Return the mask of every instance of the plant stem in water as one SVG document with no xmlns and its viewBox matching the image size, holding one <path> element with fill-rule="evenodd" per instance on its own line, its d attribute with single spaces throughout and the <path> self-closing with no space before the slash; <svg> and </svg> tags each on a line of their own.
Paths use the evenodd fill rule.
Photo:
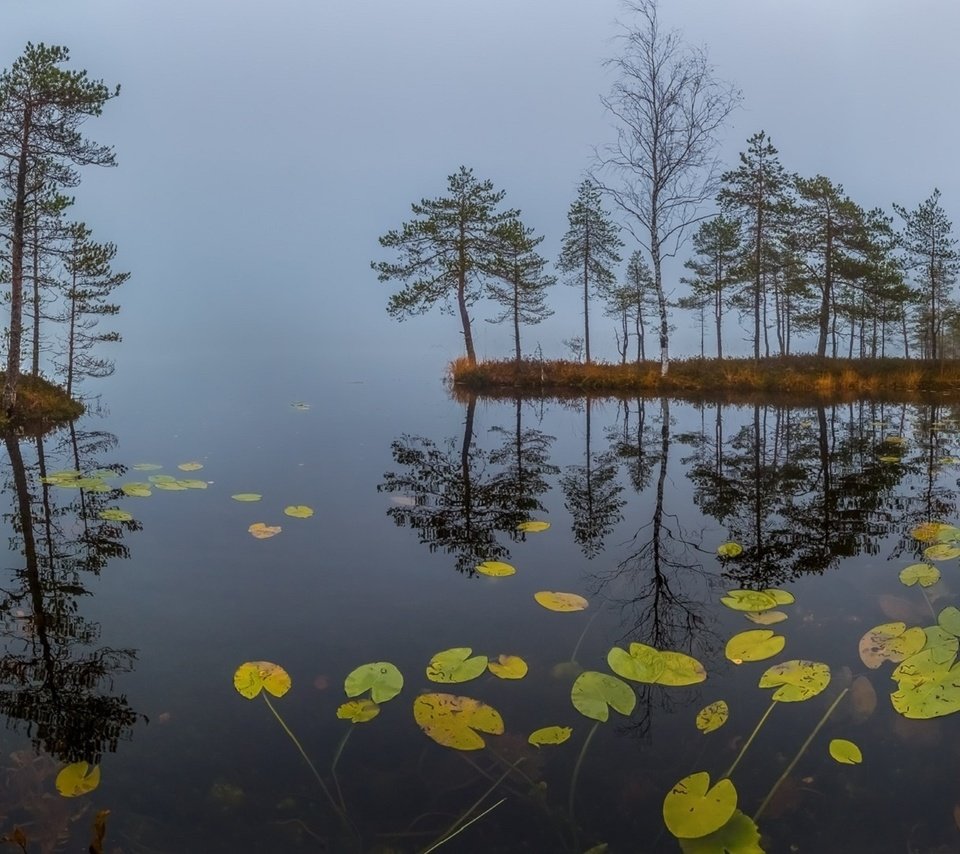
<svg viewBox="0 0 960 854">
<path fill-rule="evenodd" d="M 758 820 L 779 787 L 789 775 L 812 741 L 831 715 L 834 710 L 850 689 L 844 688 L 828 709 L 804 743 L 794 758 L 773 786 L 754 815 L 754 821 Z"/>
<path fill-rule="evenodd" d="M 331 765 L 330 771 L 337 793 L 342 811 L 346 816 L 347 812 L 345 801 L 336 772 L 336 768 L 347 742 L 353 730 L 355 725 L 352 724 L 341 740 L 334 755 Z"/>
<path fill-rule="evenodd" d="M 722 775 L 721 779 L 730 777 L 758 733 L 762 726 L 778 703 L 774 700 L 764 714 L 743 746 L 730 768 Z"/>
<path fill-rule="evenodd" d="M 597 610 L 588 622 L 581 633 L 573 650 L 570 660 L 575 661 L 581 645 L 590 627 L 600 614 L 600 610 Z"/>
<path fill-rule="evenodd" d="M 598 728 L 600 721 L 596 721 L 587 736 L 576 761 L 572 775 L 568 803 L 568 810 L 571 820 L 573 820 L 574 812 L 575 789 L 578 777 L 587 749 L 594 735 Z"/>
</svg>

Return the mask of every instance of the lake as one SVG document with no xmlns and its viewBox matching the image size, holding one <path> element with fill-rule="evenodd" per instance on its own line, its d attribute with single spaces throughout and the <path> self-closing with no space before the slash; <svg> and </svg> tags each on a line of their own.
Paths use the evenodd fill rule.
<svg viewBox="0 0 960 854">
<path fill-rule="evenodd" d="M 730 828 L 730 797 L 696 798 L 689 776 L 707 771 L 712 787 L 732 766 L 737 808 L 757 821 L 763 852 L 943 852 L 957 849 L 957 763 L 960 699 L 945 672 L 956 654 L 957 530 L 924 522 L 957 522 L 960 412 L 944 404 L 729 405 L 671 400 L 494 400 L 456 396 L 434 375 L 375 381 L 298 379 L 262 372 L 209 394 L 115 402 L 45 436 L 5 439 L 3 524 L 9 545 L 2 585 L 3 832 L 23 826 L 32 851 L 85 850 L 97 810 L 107 809 L 106 852 L 422 852 L 456 832 L 439 850 L 463 852 L 714 851 L 718 842 L 680 844 L 664 823 L 664 798 L 690 796 L 684 810 L 704 827 Z M 338 718 L 346 677 L 359 667 L 386 662 L 402 673 L 403 682 L 364 723 Z M 240 696 L 234 675 L 244 662 L 273 662 L 290 676 L 283 696 Z M 99 763 L 100 785 L 75 799 L 56 796 L 55 777 L 77 759 Z M 729 717 L 712 732 L 697 729 L 698 713 L 723 700 Z M 551 726 L 572 729 L 564 743 L 530 745 L 531 732 Z M 863 762 L 837 761 L 829 751 L 834 739 L 855 743 Z M 903 715 L 895 708 L 893 670 L 904 658 L 914 669 L 900 673 Z M 516 574 L 496 578 L 476 571 L 485 561 L 509 564 Z M 534 599 L 543 591 L 574 594 L 553 611 Z M 458 750 L 433 739 L 482 739 L 481 749 Z M 913 657 L 933 648 L 942 667 L 925 670 Z M 735 851 L 753 851 L 749 830 L 738 824 Z M 802 693 L 770 704 L 778 684 Z M 248 530 L 257 523 L 280 531 L 260 539 Z M 549 522 L 546 531 L 522 531 L 529 520 Z"/>
</svg>

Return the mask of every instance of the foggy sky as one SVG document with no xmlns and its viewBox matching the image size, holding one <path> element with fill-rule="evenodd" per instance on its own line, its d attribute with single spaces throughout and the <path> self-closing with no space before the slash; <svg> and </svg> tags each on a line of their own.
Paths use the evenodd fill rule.
<svg viewBox="0 0 960 854">
<path fill-rule="evenodd" d="M 357 378 L 403 362 L 437 371 L 462 349 L 457 320 L 435 312 L 397 324 L 384 311 L 390 288 L 378 282 L 368 263 L 384 256 L 376 237 L 410 217 L 410 202 L 444 193 L 447 176 L 463 163 L 507 192 L 506 204 L 520 208 L 528 225 L 545 236 L 542 253 L 555 260 L 575 190 L 597 147 L 614 138 L 598 98 L 610 85 L 602 61 L 615 53 L 616 18 L 624 11 L 615 0 L 404 0 L 275 0 L 269 4 L 247 0 L 4 0 L 0 38 L 0 66 L 9 67 L 27 41 L 66 44 L 74 65 L 123 90 L 86 129 L 92 138 L 116 147 L 118 168 L 85 171 L 75 212 L 94 229 L 94 238 L 119 244 L 117 267 L 134 273 L 123 295 L 117 382 L 132 385 L 195 367 L 198 355 L 212 375 L 246 370 L 260 382 L 277 370 L 348 371 Z M 916 206 L 938 185 L 950 216 L 960 222 L 960 179 L 954 165 L 958 122 L 954 91 L 960 78 L 960 5 L 948 0 L 661 0 L 662 21 L 708 49 L 717 76 L 741 88 L 744 102 L 727 129 L 721 154 L 731 167 L 751 133 L 766 129 L 789 172 L 827 175 L 864 207 Z M 558 285 L 551 295 L 555 318 L 523 333 L 527 351 L 540 342 L 547 356 L 564 354 L 560 342 L 582 328 L 575 288 Z M 483 322 L 494 310 L 479 303 L 474 312 L 479 356 L 509 355 L 509 330 Z M 598 355 L 614 358 L 612 324 L 596 306 L 592 334 Z M 692 353 L 699 343 L 690 320 L 681 320 L 673 349 Z M 728 336 L 733 351 L 746 352 L 745 332 Z M 681 274 L 676 265 L 668 271 L 668 286 Z"/>
</svg>

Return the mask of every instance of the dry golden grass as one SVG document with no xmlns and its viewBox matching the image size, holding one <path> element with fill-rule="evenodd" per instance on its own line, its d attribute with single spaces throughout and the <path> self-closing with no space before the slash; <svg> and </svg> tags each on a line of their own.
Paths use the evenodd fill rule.
<svg viewBox="0 0 960 854">
<path fill-rule="evenodd" d="M 819 359 L 808 355 L 763 359 L 688 359 L 672 361 L 667 377 L 661 377 L 659 363 L 650 361 L 638 364 L 582 363 L 566 361 L 502 360 L 485 361 L 472 365 L 463 357 L 449 365 L 455 389 L 497 396 L 521 394 L 559 396 L 574 394 L 600 394 L 614 396 L 629 394 L 666 394 L 694 397 L 785 395 L 817 400 L 880 397 L 887 399 L 910 399 L 932 393 L 960 398 L 960 361 L 925 362 L 902 359 L 863 360 Z"/>
<path fill-rule="evenodd" d="M 14 417 L 10 419 L 0 413 L 0 428 L 16 425 L 31 425 L 70 420 L 84 413 L 84 405 L 68 397 L 62 388 L 40 377 L 24 375 L 19 382 Z M 0 388 L 5 380 L 0 372 Z"/>
</svg>

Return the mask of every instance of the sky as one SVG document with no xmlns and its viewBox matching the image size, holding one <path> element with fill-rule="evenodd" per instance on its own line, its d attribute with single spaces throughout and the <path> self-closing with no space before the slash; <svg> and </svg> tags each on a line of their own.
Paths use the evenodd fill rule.
<svg viewBox="0 0 960 854">
<path fill-rule="evenodd" d="M 630 13 L 616 0 L 273 0 L 270 4 L 245 0 L 4 0 L 0 36 L 0 66 L 9 67 L 27 41 L 63 44 L 71 49 L 71 64 L 123 90 L 86 129 L 89 136 L 116 149 L 118 168 L 85 171 L 75 209 L 98 238 L 118 244 L 117 267 L 132 272 L 118 323 L 125 339 L 117 356 L 121 381 L 131 384 L 202 367 L 213 375 L 247 370 L 261 382 L 283 366 L 363 377 L 386 364 L 441 372 L 462 347 L 457 318 L 436 311 L 398 323 L 384 311 L 392 287 L 378 282 L 369 262 L 386 257 L 376 238 L 410 217 L 410 202 L 444 194 L 447 177 L 463 164 L 507 193 L 504 203 L 521 209 L 525 222 L 545 237 L 541 252 L 553 262 L 567 226 L 566 213 L 596 148 L 615 137 L 599 99 L 612 82 L 603 61 L 617 54 L 618 20 L 629 23 Z M 827 175 L 864 207 L 918 204 L 939 186 L 950 217 L 960 222 L 960 178 L 954 166 L 959 115 L 952 95 L 960 78 L 960 3 L 944 0 L 661 0 L 661 20 L 707 51 L 717 77 L 738 86 L 744 99 L 725 131 L 718 153 L 732 167 L 750 134 L 764 128 L 790 172 Z M 562 341 L 583 331 L 576 288 L 558 284 L 551 295 L 555 317 L 523 332 L 526 351 L 540 344 L 547 357 L 565 355 Z M 496 357 L 510 354 L 510 330 L 483 322 L 495 309 L 479 304 L 474 311 L 478 355 Z M 595 354 L 614 359 L 613 325 L 595 305 L 591 333 Z M 700 346 L 693 321 L 678 316 L 673 352 L 692 353 Z M 732 350 L 748 351 L 747 332 L 726 336 Z M 666 272 L 669 290 L 682 272 L 676 264 Z"/>
</svg>

